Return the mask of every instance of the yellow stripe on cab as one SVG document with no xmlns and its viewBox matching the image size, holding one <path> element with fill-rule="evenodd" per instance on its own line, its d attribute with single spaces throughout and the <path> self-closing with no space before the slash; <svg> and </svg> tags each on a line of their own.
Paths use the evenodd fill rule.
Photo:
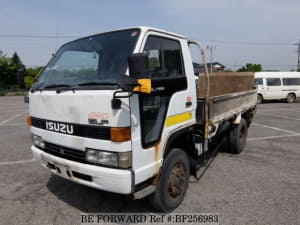
<svg viewBox="0 0 300 225">
<path fill-rule="evenodd" d="M 165 126 L 167 127 L 175 125 L 179 123 L 181 123 L 188 120 L 192 119 L 192 113 L 190 112 L 185 112 L 187 113 L 178 114 L 173 116 L 167 117 L 166 121 L 166 125 Z"/>
</svg>

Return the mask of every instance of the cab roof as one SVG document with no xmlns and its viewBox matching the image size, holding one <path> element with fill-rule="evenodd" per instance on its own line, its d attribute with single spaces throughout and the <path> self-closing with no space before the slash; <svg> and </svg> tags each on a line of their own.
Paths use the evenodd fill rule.
<svg viewBox="0 0 300 225">
<path fill-rule="evenodd" d="M 91 34 L 92 35 L 83 36 L 79 38 L 77 38 L 71 41 L 64 43 L 61 47 L 65 46 L 65 45 L 70 43 L 76 41 L 87 38 L 98 35 L 108 33 L 125 30 L 136 29 L 142 30 L 140 31 L 143 33 L 145 33 L 149 31 L 153 31 L 168 35 L 173 36 L 179 38 L 185 39 L 187 38 L 183 36 L 175 33 L 170 32 L 165 30 L 152 27 L 144 26 L 138 26 L 136 27 L 129 27 L 120 29 L 110 30 L 104 32 Z"/>
<path fill-rule="evenodd" d="M 114 32 L 117 31 L 133 29 L 139 29 L 143 32 L 153 31 L 161 33 L 170 35 L 176 37 L 185 39 L 187 38 L 183 36 L 178 34 L 161 29 L 156 28 L 152 27 L 144 26 L 139 26 L 135 27 L 130 27 L 118 29 L 106 31 L 104 32 L 93 34 L 79 38 L 80 39 L 84 38 L 101 34 L 106 33 Z M 76 40 L 78 40 L 77 38 Z"/>
<path fill-rule="evenodd" d="M 171 32 L 165 30 L 152 27 L 142 26 L 138 26 L 140 27 L 135 27 L 139 29 L 140 29 L 145 32 L 150 31 L 155 31 L 161 33 L 167 34 L 173 36 L 185 39 L 187 38 L 183 36 L 182 35 Z"/>
</svg>

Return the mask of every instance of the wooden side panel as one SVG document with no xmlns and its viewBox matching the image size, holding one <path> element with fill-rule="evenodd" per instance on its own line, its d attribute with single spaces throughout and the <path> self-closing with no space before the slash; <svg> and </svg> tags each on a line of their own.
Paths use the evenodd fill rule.
<svg viewBox="0 0 300 225">
<path fill-rule="evenodd" d="M 254 88 L 254 73 L 252 72 L 219 72 L 215 73 L 211 73 L 209 74 L 210 82 L 210 97 L 215 96 L 219 96 L 221 95 L 250 90 Z M 198 86 L 198 90 L 197 91 L 198 97 L 204 97 L 205 93 L 205 82 L 206 80 L 204 74 L 199 74 Z"/>
<path fill-rule="evenodd" d="M 244 112 L 256 105 L 257 98 L 257 94 L 255 89 L 251 90 L 238 92 L 232 94 L 228 94 L 220 96 L 210 97 L 208 102 L 209 106 L 209 124 L 213 124 L 226 119 L 232 118 L 240 113 Z M 197 122 L 200 124 L 204 124 L 204 105 L 205 103 L 204 98 L 198 98 L 197 103 Z"/>
</svg>

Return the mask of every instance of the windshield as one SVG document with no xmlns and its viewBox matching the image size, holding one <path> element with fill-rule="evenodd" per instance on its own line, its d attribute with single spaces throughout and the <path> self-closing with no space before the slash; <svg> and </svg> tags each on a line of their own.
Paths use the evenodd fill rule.
<svg viewBox="0 0 300 225">
<path fill-rule="evenodd" d="M 125 74 L 128 62 L 128 57 L 133 51 L 138 37 L 140 33 L 138 29 L 132 29 L 130 30 L 117 31 L 88 37 L 71 42 L 61 47 L 48 64 L 38 78 L 32 89 L 37 89 L 61 87 L 88 86 L 98 87 L 110 85 L 116 85 L 116 78 L 121 75 Z"/>
</svg>

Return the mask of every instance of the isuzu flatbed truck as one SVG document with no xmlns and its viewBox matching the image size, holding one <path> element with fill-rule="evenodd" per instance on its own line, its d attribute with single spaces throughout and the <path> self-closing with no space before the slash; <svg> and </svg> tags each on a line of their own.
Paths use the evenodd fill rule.
<svg viewBox="0 0 300 225">
<path fill-rule="evenodd" d="M 222 73 L 208 74 L 206 64 L 204 51 L 200 44 L 177 34 L 158 29 L 146 27 L 137 27 L 93 35 L 66 43 L 55 53 L 50 61 L 39 74 L 28 95 L 29 109 L 28 123 L 31 127 L 33 144 L 31 148 L 34 158 L 53 173 L 66 179 L 101 190 L 122 194 L 131 195 L 136 199 L 148 196 L 154 207 L 161 211 L 167 212 L 176 208 L 183 200 L 188 186 L 190 174 L 195 172 L 204 162 L 206 153 L 224 143 L 231 152 L 240 153 L 246 144 L 247 132 L 256 109 L 256 91 L 253 87 L 254 74 L 229 74 Z M 189 45 L 198 45 L 205 68 L 205 74 L 195 74 Z"/>
</svg>

